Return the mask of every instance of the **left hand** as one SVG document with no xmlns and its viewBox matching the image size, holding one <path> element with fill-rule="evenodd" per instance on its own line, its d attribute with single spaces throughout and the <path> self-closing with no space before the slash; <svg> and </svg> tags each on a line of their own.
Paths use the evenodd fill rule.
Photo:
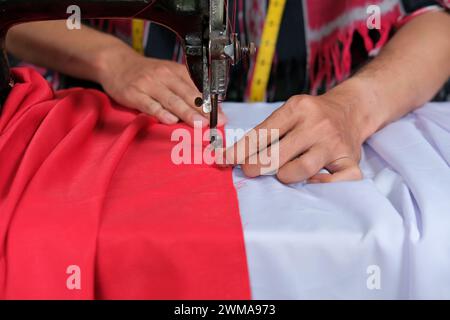
<svg viewBox="0 0 450 320">
<path fill-rule="evenodd" d="M 257 154 L 267 148 L 271 148 L 270 143 L 279 143 L 279 157 L 277 177 L 282 182 L 288 184 L 306 180 L 310 183 L 330 182 L 361 179 L 362 175 L 359 164 L 363 139 L 357 122 L 356 111 L 348 104 L 340 102 L 331 95 L 313 96 L 301 95 L 290 98 L 285 104 L 233 146 L 235 152 L 225 151 L 225 160 L 227 164 L 240 164 L 244 173 L 251 178 L 261 175 L 263 166 Z M 251 134 L 259 133 L 261 129 L 266 129 L 268 133 L 272 129 L 279 129 L 279 142 L 274 142 L 270 136 L 253 146 L 245 146 Z M 322 168 L 328 169 L 329 174 L 319 173 Z M 244 148 L 246 152 L 238 152 L 239 148 Z"/>
</svg>

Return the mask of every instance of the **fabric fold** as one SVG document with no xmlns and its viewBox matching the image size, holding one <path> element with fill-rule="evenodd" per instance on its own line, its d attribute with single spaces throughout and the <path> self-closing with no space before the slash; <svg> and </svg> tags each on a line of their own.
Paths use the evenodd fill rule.
<svg viewBox="0 0 450 320">
<path fill-rule="evenodd" d="M 76 89 L 54 92 L 42 77 L 30 69 L 14 69 L 16 84 L 6 102 L 0 122 L 0 298 L 19 299 L 249 299 L 250 294 L 245 251 L 236 193 L 232 180 L 231 169 L 220 169 L 205 165 L 175 165 L 171 159 L 171 151 L 176 143 L 170 140 L 173 130 L 182 128 L 192 133 L 192 129 L 179 125 L 170 127 L 157 123 L 153 118 L 118 106 L 104 94 L 94 90 Z M 72 287 L 68 284 L 75 277 L 79 277 L 81 287 Z"/>
</svg>

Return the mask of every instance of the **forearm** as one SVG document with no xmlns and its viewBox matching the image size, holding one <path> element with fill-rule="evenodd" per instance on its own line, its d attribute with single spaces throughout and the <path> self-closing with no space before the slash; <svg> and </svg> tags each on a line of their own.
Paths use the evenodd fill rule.
<svg viewBox="0 0 450 320">
<path fill-rule="evenodd" d="M 7 50 L 16 57 L 24 61 L 55 70 L 82 79 L 98 82 L 100 72 L 106 67 L 103 58 L 107 51 L 114 50 L 127 50 L 127 45 L 115 37 L 95 30 L 84 25 L 80 30 L 69 30 L 66 28 L 65 21 L 47 21 L 45 22 L 36 22 L 18 25 L 14 27 L 9 31 L 6 42 Z"/>
<path fill-rule="evenodd" d="M 402 28 L 383 49 L 378 57 L 371 62 L 353 77 L 335 88 L 328 94 L 351 104 L 357 114 L 356 120 L 361 128 L 361 140 L 363 141 L 383 126 L 399 118 L 430 100 L 448 79 L 450 75 L 450 15 L 442 12 L 427 13 L 416 18 Z"/>
</svg>

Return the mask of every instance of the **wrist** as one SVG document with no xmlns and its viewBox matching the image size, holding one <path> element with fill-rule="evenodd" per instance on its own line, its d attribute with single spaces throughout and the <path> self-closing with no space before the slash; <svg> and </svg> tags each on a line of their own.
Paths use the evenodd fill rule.
<svg viewBox="0 0 450 320">
<path fill-rule="evenodd" d="M 93 72 L 92 71 L 93 78 L 92 80 L 102 85 L 106 79 L 112 77 L 112 73 L 117 67 L 121 65 L 130 58 L 130 54 L 135 54 L 134 50 L 122 41 L 115 38 L 111 39 L 109 43 L 97 48 L 92 56 Z"/>
<path fill-rule="evenodd" d="M 351 120 L 355 127 L 353 128 L 358 135 L 358 139 L 361 144 L 382 127 L 384 123 L 382 109 L 377 107 L 380 103 L 379 99 L 373 86 L 366 79 L 355 77 L 347 80 L 334 88 L 325 94 L 326 97 L 347 108 Z"/>
</svg>

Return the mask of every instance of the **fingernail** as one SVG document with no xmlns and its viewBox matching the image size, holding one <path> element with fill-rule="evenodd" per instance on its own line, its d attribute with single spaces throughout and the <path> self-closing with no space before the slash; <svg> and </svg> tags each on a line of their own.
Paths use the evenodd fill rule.
<svg viewBox="0 0 450 320">
<path fill-rule="evenodd" d="M 177 117 L 172 114 L 168 112 L 164 112 L 162 116 L 163 120 L 164 123 L 169 124 L 174 124 L 178 122 L 180 120 Z"/>
<path fill-rule="evenodd" d="M 201 97 L 197 97 L 194 102 L 194 103 L 197 107 L 201 107 L 203 104 L 203 99 Z"/>
<path fill-rule="evenodd" d="M 194 114 L 196 115 L 193 115 L 192 119 L 194 126 L 200 124 L 202 128 L 203 128 L 208 125 L 208 120 L 204 117 L 199 114 Z"/>
</svg>

